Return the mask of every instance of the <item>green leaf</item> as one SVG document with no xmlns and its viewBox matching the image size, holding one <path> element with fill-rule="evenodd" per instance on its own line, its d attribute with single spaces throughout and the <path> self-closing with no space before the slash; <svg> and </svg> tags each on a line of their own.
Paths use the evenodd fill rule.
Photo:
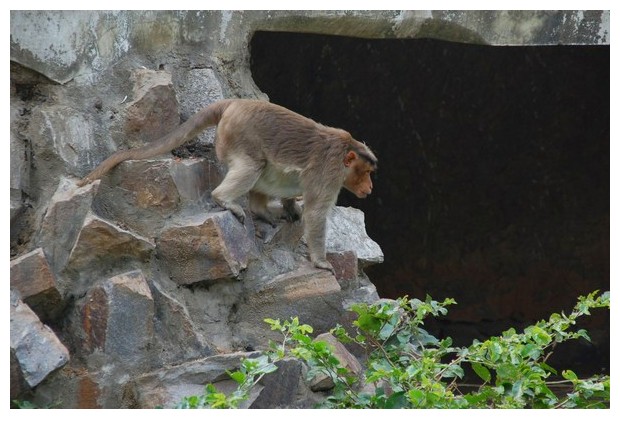
<svg viewBox="0 0 620 429">
<path fill-rule="evenodd" d="M 408 398 L 414 407 L 422 407 L 426 400 L 426 396 L 424 392 L 420 390 L 416 389 L 412 389 L 407 392 L 407 394 Z"/>
<path fill-rule="evenodd" d="M 488 347 L 489 351 L 490 358 L 493 362 L 497 362 L 500 358 L 503 350 L 501 345 L 497 342 L 494 341 L 490 343 L 489 348 Z"/>
<path fill-rule="evenodd" d="M 362 315 L 357 319 L 356 323 L 362 330 L 370 332 L 376 332 L 381 328 L 382 324 L 381 320 L 367 313 Z"/>
<path fill-rule="evenodd" d="M 243 373 L 239 371 L 234 371 L 236 372 L 229 372 L 229 376 L 236 382 L 239 384 L 243 384 L 244 383 L 246 379 L 246 375 Z"/>
<path fill-rule="evenodd" d="M 281 324 L 280 320 L 276 320 L 268 318 L 264 319 L 264 322 L 270 325 L 271 330 L 274 330 L 283 331 L 283 328 Z"/>
<path fill-rule="evenodd" d="M 549 344 L 552 340 L 552 336 L 542 328 L 539 326 L 531 326 L 525 329 L 525 333 L 531 336 L 535 343 L 540 346 L 545 346 Z"/>
<path fill-rule="evenodd" d="M 584 338 L 589 341 L 591 342 L 592 341 L 590 337 L 589 336 L 588 332 L 584 329 L 581 329 L 577 331 L 577 335 L 580 337 Z"/>
<path fill-rule="evenodd" d="M 516 379 L 519 375 L 518 369 L 514 365 L 505 363 L 507 364 L 502 364 L 497 367 L 497 377 L 503 381 L 511 381 Z"/>
<path fill-rule="evenodd" d="M 573 382 L 577 382 L 579 380 L 576 374 L 571 370 L 564 370 L 563 372 L 562 370 L 562 375 L 564 378 Z"/>
<path fill-rule="evenodd" d="M 491 374 L 489 370 L 484 366 L 476 362 L 471 362 L 472 369 L 476 372 L 476 373 L 483 381 L 487 383 L 491 381 Z"/>
<path fill-rule="evenodd" d="M 463 378 L 464 374 L 464 373 L 463 369 L 458 365 L 455 364 L 448 366 L 446 370 L 442 373 L 442 378 Z"/>
<path fill-rule="evenodd" d="M 399 409 L 406 408 L 407 404 L 407 397 L 405 396 L 405 392 L 397 392 L 388 397 L 383 406 L 387 409 Z"/>
<path fill-rule="evenodd" d="M 552 367 L 544 362 L 540 362 L 539 365 L 542 369 L 551 373 L 555 375 L 557 375 L 557 370 Z"/>
<path fill-rule="evenodd" d="M 521 349 L 520 354 L 522 357 L 531 359 L 536 360 L 540 357 L 542 353 L 540 347 L 537 345 L 532 343 L 528 343 Z"/>
<path fill-rule="evenodd" d="M 378 335 L 380 339 L 385 340 L 389 338 L 394 332 L 396 327 L 396 325 L 389 322 L 384 324 L 380 331 Z"/>
</svg>

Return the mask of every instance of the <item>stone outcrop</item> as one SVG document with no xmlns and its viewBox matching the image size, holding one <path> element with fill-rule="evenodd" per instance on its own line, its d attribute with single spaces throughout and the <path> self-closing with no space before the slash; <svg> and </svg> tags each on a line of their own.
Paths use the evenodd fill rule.
<svg viewBox="0 0 620 429">
<path fill-rule="evenodd" d="M 365 233 L 362 216 L 354 209 L 335 208 L 328 216 L 328 258 L 334 263 L 336 275 L 311 267 L 302 237 L 302 224 L 281 222 L 274 227 L 249 218 L 244 222 L 210 202 L 210 191 L 222 180 L 221 170 L 206 150 L 203 158 L 125 161 L 100 180 L 80 188 L 72 174 L 84 171 L 84 158 L 72 158 L 63 152 L 76 134 L 57 127 L 37 143 L 44 146 L 51 137 L 61 144 L 40 149 L 52 153 L 60 173 L 56 187 L 42 190 L 39 196 L 50 195 L 33 214 L 35 230 L 30 237 L 36 248 L 11 260 L 11 288 L 25 300 L 12 305 L 12 395 L 16 398 L 31 398 L 40 405 L 62 403 L 64 407 L 99 408 L 174 406 L 186 394 L 201 393 L 207 381 L 228 392 L 235 387 L 225 373 L 238 365 L 239 351 L 265 349 L 270 339 L 277 339 L 263 319 L 298 317 L 322 333 L 343 319 L 352 300 L 361 298 L 369 302 L 377 298 L 376 290 L 360 268 L 383 259 L 381 250 Z M 167 73 L 136 71 L 132 102 L 114 108 L 113 129 L 147 140 L 178 121 L 167 110 L 179 110 L 174 106 L 175 92 Z M 264 378 L 243 407 L 261 408 L 313 406 L 319 399 L 309 387 L 301 361 L 280 361 L 281 370 Z M 52 355 L 25 359 L 26 353 L 44 353 L 29 341 L 19 341 L 19 337 L 42 337 L 36 344 L 47 350 L 59 349 Z M 38 320 L 53 322 L 59 338 Z M 207 371 L 203 365 L 217 364 L 217 374 Z M 35 373 L 32 362 L 44 368 Z M 154 107 L 166 105 L 165 112 Z M 209 373 L 200 377 L 195 371 Z"/>
<path fill-rule="evenodd" d="M 179 403 L 183 397 L 202 394 L 206 384 L 219 382 L 225 380 L 230 380 L 226 373 L 229 369 L 238 367 L 241 359 L 255 357 L 257 353 L 237 352 L 230 354 L 223 354 L 186 362 L 175 366 L 165 368 L 141 375 L 129 382 L 125 388 L 132 391 L 130 397 L 135 398 L 135 404 L 125 404 L 126 407 L 152 408 L 163 405 L 170 407 Z"/>
<path fill-rule="evenodd" d="M 334 355 L 338 360 L 341 366 L 348 370 L 357 377 L 362 377 L 363 368 L 355 356 L 347 350 L 345 346 L 341 343 L 330 333 L 326 332 L 317 336 L 315 341 L 322 341 L 326 343 Z M 335 384 L 330 376 L 326 374 L 317 374 L 310 382 L 310 389 L 314 391 L 325 391 L 333 388 Z"/>
<path fill-rule="evenodd" d="M 256 326 L 265 326 L 264 319 L 268 318 L 286 320 L 296 316 L 305 323 L 310 324 L 320 332 L 330 329 L 339 321 L 343 311 L 341 288 L 334 276 L 328 272 L 308 267 L 303 267 L 296 270 L 278 275 L 269 282 L 246 294 L 243 300 L 237 308 L 234 320 L 236 324 L 237 335 L 244 344 L 253 348 L 263 348 L 267 346 L 270 340 L 280 339 L 279 334 L 267 329 L 257 331 Z"/>
<path fill-rule="evenodd" d="M 11 261 L 10 276 L 11 288 L 19 292 L 22 299 L 37 315 L 42 320 L 52 320 L 58 317 L 63 308 L 62 298 L 56 284 L 55 278 L 44 254 L 41 248 L 38 248 Z"/>
<path fill-rule="evenodd" d="M 172 83 L 172 77 L 169 72 L 144 69 L 132 70 L 131 79 L 134 83 L 133 94 L 134 99 L 127 104 L 126 111 L 127 116 L 124 129 L 128 139 L 135 139 L 143 141 L 154 141 L 179 125 L 178 101 Z"/>
<path fill-rule="evenodd" d="M 11 353 L 19 367 L 14 369 L 13 364 L 11 372 L 16 374 L 18 378 L 22 376 L 29 387 L 33 388 L 40 384 L 49 374 L 65 365 L 69 360 L 69 352 L 50 328 L 42 323 L 36 315 L 18 296 L 17 292 L 11 291 L 10 312 L 10 343 Z"/>
<path fill-rule="evenodd" d="M 182 225 L 171 226 L 163 231 L 157 240 L 157 252 L 163 266 L 167 270 L 174 281 L 180 284 L 191 284 L 204 281 L 209 282 L 225 279 L 238 277 L 246 268 L 254 246 L 253 237 L 249 237 L 245 229 L 231 213 L 227 212 L 208 213 L 184 218 Z"/>
<path fill-rule="evenodd" d="M 363 212 L 349 207 L 335 207 L 330 214 L 327 219 L 326 249 L 328 253 L 341 253 L 353 250 L 358 261 L 364 266 L 383 262 L 383 254 L 378 244 L 369 238 L 364 227 L 364 217 Z"/>
<path fill-rule="evenodd" d="M 84 304 L 80 310 L 81 324 L 84 333 L 83 342 L 80 348 L 87 354 L 99 350 L 112 358 L 126 362 L 131 365 L 139 365 L 146 354 L 147 349 L 152 345 L 153 337 L 154 302 L 148 285 L 142 271 L 133 271 L 118 275 L 107 280 L 100 285 L 90 289 L 84 300 Z"/>
</svg>

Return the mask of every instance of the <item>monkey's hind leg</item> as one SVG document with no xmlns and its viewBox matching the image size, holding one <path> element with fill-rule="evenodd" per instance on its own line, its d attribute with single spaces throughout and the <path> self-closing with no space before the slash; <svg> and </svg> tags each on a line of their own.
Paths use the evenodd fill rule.
<svg viewBox="0 0 620 429">
<path fill-rule="evenodd" d="M 294 198 L 282 198 L 281 201 L 283 206 L 284 212 L 284 217 L 287 221 L 292 222 L 296 221 L 300 219 L 302 215 L 302 211 L 299 205 Z"/>
<path fill-rule="evenodd" d="M 240 222 L 244 223 L 245 219 L 245 214 L 242 207 L 234 201 L 250 191 L 260 176 L 261 172 L 261 168 L 248 157 L 234 158 L 229 163 L 229 169 L 221 184 L 214 189 L 212 193 L 213 200 L 219 205 L 225 209 L 229 210 L 238 218 Z"/>
<path fill-rule="evenodd" d="M 272 227 L 276 227 L 276 220 L 274 216 L 268 211 L 267 205 L 269 201 L 269 197 L 262 193 L 255 191 L 249 191 L 249 201 L 250 209 L 258 218 L 263 220 L 271 225 Z"/>
</svg>

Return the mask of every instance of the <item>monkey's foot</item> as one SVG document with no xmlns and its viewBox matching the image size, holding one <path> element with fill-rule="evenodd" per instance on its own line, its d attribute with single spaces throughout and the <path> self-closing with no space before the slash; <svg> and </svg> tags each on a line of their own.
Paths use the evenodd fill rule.
<svg viewBox="0 0 620 429">
<path fill-rule="evenodd" d="M 227 205 L 222 205 L 222 207 L 228 210 L 243 224 L 245 223 L 245 213 L 242 208 L 242 207 L 236 204 L 231 204 Z"/>
<path fill-rule="evenodd" d="M 277 224 L 275 217 L 268 212 L 269 211 L 263 210 L 265 211 L 261 211 L 254 213 L 256 217 L 257 218 L 269 224 L 274 228 L 278 225 Z"/>
<path fill-rule="evenodd" d="M 320 269 L 322 269 L 330 271 L 331 273 L 335 275 L 336 274 L 334 269 L 331 263 L 330 264 L 327 260 L 323 260 L 321 261 L 318 260 L 313 262 L 314 266 Z"/>
</svg>

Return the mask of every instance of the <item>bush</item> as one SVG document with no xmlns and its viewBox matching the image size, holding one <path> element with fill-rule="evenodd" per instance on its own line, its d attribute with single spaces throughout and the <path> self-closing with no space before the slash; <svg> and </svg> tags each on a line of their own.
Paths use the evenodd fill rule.
<svg viewBox="0 0 620 429">
<path fill-rule="evenodd" d="M 586 330 L 574 330 L 577 319 L 596 308 L 609 308 L 609 291 L 599 295 L 598 291 L 580 298 L 570 315 L 556 313 L 519 333 L 514 329 L 509 329 L 498 336 L 482 342 L 476 340 L 468 347 L 453 347 L 451 338 L 437 339 L 422 328 L 425 317 L 446 315 L 448 305 L 456 304 L 451 298 L 439 303 L 428 297 L 423 301 L 415 299 L 382 300 L 371 305 L 361 304 L 352 307 L 358 318 L 353 324 L 353 335 L 339 325 L 331 331 L 343 343 L 354 343 L 366 349 L 368 356 L 365 373 L 361 378 L 344 368 L 326 343 L 311 339 L 312 327 L 300 323 L 297 318 L 285 321 L 266 319 L 271 328 L 282 333 L 282 342 L 270 344 L 269 350 L 262 356 L 242 361 L 240 369 L 229 374 L 238 384 L 238 390 L 227 396 L 208 384 L 204 395 L 184 398 L 178 408 L 233 408 L 238 406 L 265 374 L 275 371 L 277 361 L 289 356 L 303 359 L 309 367 L 308 379 L 321 372 L 332 378 L 335 385 L 329 397 L 320 405 L 325 408 L 609 408 L 610 382 L 608 374 L 581 379 L 568 368 L 560 373 L 546 363 L 555 346 L 568 340 L 589 339 Z M 460 382 L 469 367 L 480 378 L 481 384 L 469 389 L 467 393 Z M 553 392 L 553 386 L 565 385 L 567 392 L 559 397 Z"/>
</svg>

